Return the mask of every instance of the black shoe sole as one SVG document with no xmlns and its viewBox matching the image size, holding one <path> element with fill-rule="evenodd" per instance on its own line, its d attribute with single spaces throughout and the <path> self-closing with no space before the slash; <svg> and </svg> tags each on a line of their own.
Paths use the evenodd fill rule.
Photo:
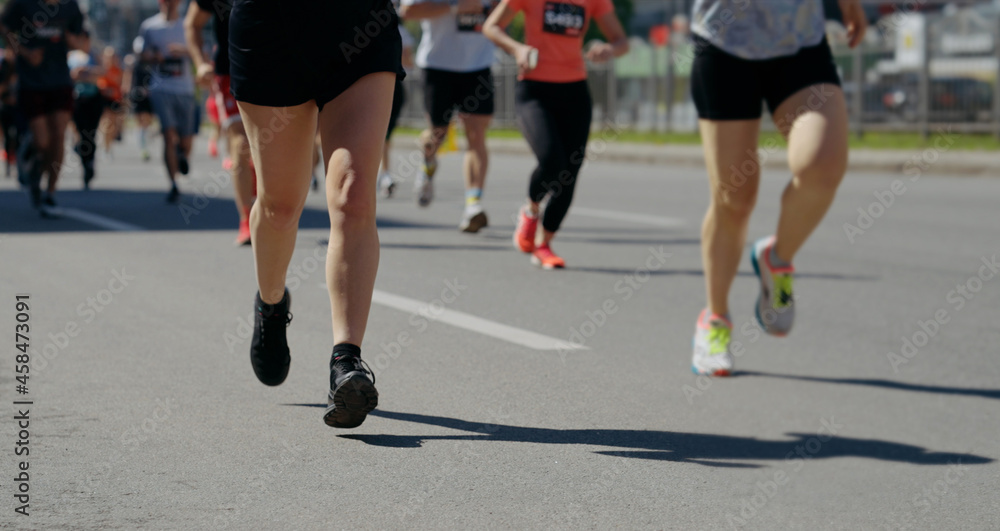
<svg viewBox="0 0 1000 531">
<path fill-rule="evenodd" d="M 281 385 L 286 379 L 290 371 L 290 357 L 289 357 L 281 372 L 269 371 L 267 375 L 262 375 L 257 366 L 251 357 L 251 364 L 255 374 L 259 381 L 265 385 L 273 387 Z"/>
<path fill-rule="evenodd" d="M 378 393 L 373 383 L 363 374 L 359 372 L 351 376 L 338 387 L 336 391 L 328 395 L 328 407 L 324 414 L 324 422 L 330 427 L 347 429 L 354 428 L 361 425 L 369 413 L 378 406 Z"/>
</svg>

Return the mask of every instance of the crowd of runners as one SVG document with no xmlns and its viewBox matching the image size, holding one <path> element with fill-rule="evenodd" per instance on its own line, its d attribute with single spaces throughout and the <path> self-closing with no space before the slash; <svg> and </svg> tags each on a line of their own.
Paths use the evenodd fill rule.
<svg viewBox="0 0 1000 531">
<path fill-rule="evenodd" d="M 170 204 L 179 201 L 178 175 L 188 175 L 192 142 L 201 121 L 196 87 L 206 90 L 210 117 L 217 126 L 209 152 L 223 139 L 239 218 L 238 244 L 252 244 L 257 283 L 251 365 L 260 382 L 274 387 L 286 380 L 291 359 L 285 333 L 293 315 L 285 280 L 308 190 L 324 180 L 330 223 L 326 278 L 331 304 L 333 343 L 326 424 L 344 429 L 359 426 L 379 401 L 373 375 L 360 357 L 379 259 L 375 197 L 392 198 L 397 190 L 387 146 L 406 96 L 402 81 L 414 63 L 422 78 L 427 127 L 420 136 L 423 162 L 412 191 L 419 207 L 430 207 L 439 173 L 437 155 L 456 116 L 468 140 L 462 167 L 466 198 L 458 229 L 474 234 L 489 224 L 482 202 L 489 165 L 486 135 L 494 110 L 493 64 L 499 47 L 517 62 L 516 111 L 519 126 L 536 159 L 512 236 L 515 247 L 543 269 L 563 269 L 567 262 L 553 251 L 552 242 L 569 211 L 586 153 L 592 110 L 585 62 L 604 62 L 628 53 L 628 39 L 611 0 L 404 0 L 396 7 L 388 0 L 333 3 L 308 1 L 192 0 L 183 19 L 180 0 L 160 0 L 160 13 L 144 22 L 123 67 L 114 49 L 94 51 L 76 0 L 10 0 L 1 19 L 9 42 L 3 65 L 2 121 L 7 161 L 17 160 L 19 178 L 42 213 L 56 205 L 55 192 L 63 157 L 63 138 L 72 117 L 85 187 L 95 179 L 95 153 L 111 153 L 128 107 L 137 119 L 140 150 L 148 161 L 152 115 L 159 121 Z M 780 337 L 790 331 L 795 313 L 792 260 L 825 214 L 847 169 L 847 109 L 826 36 L 822 0 L 695 0 L 692 15 L 694 54 L 691 80 L 708 175 L 710 204 L 701 229 L 706 287 L 706 306 L 691 309 L 695 326 L 691 369 L 699 375 L 726 376 L 733 370 L 729 292 L 741 260 L 760 179 L 760 166 L 732 174 L 757 147 L 763 105 L 788 141 L 791 178 L 783 194 L 775 232 L 754 242 L 749 256 L 761 286 L 754 312 L 763 331 Z M 859 44 L 867 25 L 859 0 L 838 1 L 851 46 Z M 505 29 L 520 13 L 524 19 L 525 42 L 514 40 Z M 421 36 L 411 60 L 414 41 L 399 19 L 420 20 Z M 208 54 L 203 31 L 211 22 L 218 47 Z M 604 41 L 583 42 L 591 22 L 604 34 Z M 289 123 L 279 131 L 268 127 L 280 107 Z M 809 103 L 815 89 L 828 95 L 820 106 Z M 361 27 L 369 37 L 364 46 L 352 46 Z M 313 176 L 319 156 L 325 180 Z"/>
</svg>

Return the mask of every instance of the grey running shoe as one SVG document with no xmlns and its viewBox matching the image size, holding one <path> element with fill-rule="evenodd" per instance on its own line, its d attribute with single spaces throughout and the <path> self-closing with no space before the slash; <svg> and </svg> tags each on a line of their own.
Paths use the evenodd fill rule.
<svg viewBox="0 0 1000 531">
<path fill-rule="evenodd" d="M 425 207 L 429 206 L 433 199 L 434 192 L 432 179 L 428 174 L 426 170 L 423 170 L 417 177 L 415 181 L 414 192 L 417 197 L 417 202 L 420 207 Z"/>
<path fill-rule="evenodd" d="M 770 256 L 775 240 L 774 235 L 759 240 L 754 244 L 751 254 L 752 265 L 761 285 L 761 291 L 756 304 L 755 315 L 763 330 L 769 334 L 779 336 L 784 336 L 791 330 L 794 318 L 794 302 L 792 289 L 794 268 L 790 265 L 785 267 L 774 267 L 771 263 Z"/>
</svg>

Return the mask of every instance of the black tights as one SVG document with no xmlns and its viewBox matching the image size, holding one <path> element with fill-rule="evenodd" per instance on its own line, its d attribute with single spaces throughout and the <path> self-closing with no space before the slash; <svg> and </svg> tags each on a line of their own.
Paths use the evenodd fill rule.
<svg viewBox="0 0 1000 531">
<path fill-rule="evenodd" d="M 548 194 L 549 199 L 542 218 L 542 226 L 546 231 L 557 232 L 569 209 L 574 193 L 577 176 L 586 156 L 586 148 L 592 117 L 592 102 L 586 81 L 567 83 L 551 83 L 526 80 L 518 83 L 516 90 L 516 113 L 520 128 L 538 161 L 538 166 L 532 173 L 529 188 L 529 200 L 540 203 Z"/>
</svg>

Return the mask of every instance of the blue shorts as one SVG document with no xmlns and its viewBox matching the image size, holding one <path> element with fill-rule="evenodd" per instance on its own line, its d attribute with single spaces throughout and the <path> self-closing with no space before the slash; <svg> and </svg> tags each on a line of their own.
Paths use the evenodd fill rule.
<svg viewBox="0 0 1000 531">
<path fill-rule="evenodd" d="M 154 111 L 160 121 L 162 130 L 174 129 L 180 137 L 193 136 L 196 132 L 196 102 L 193 95 L 168 93 L 152 90 L 150 96 Z"/>
</svg>

